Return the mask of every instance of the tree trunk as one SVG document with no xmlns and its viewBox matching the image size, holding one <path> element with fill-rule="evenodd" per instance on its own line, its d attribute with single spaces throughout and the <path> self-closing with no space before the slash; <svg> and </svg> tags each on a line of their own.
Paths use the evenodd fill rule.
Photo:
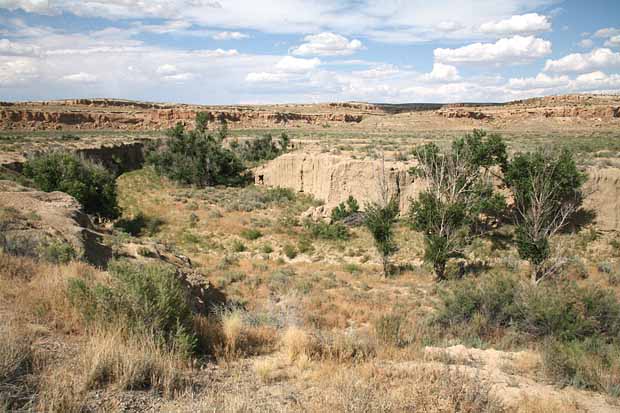
<svg viewBox="0 0 620 413">
<path fill-rule="evenodd" d="M 387 256 L 383 256 L 382 258 L 383 270 L 384 278 L 387 278 L 389 273 L 389 261 Z"/>
</svg>

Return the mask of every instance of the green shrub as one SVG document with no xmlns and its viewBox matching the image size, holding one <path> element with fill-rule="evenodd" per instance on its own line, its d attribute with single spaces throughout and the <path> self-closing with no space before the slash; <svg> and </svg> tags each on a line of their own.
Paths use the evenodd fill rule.
<svg viewBox="0 0 620 413">
<path fill-rule="evenodd" d="M 64 192 L 74 197 L 84 207 L 84 211 L 90 214 L 96 214 L 106 218 L 114 218 L 118 216 L 119 210 L 117 200 L 115 177 L 102 166 L 80 158 L 74 154 L 51 152 L 28 159 L 24 166 L 24 175 L 33 180 L 36 187 L 46 192 L 59 191 Z"/>
<path fill-rule="evenodd" d="M 203 187 L 217 185 L 236 185 L 244 182 L 248 179 L 244 176 L 245 169 L 238 157 L 230 150 L 223 148 L 221 141 L 207 133 L 206 129 L 199 124 L 194 131 L 186 131 L 183 125 L 179 123 L 168 132 L 169 139 L 162 144 L 157 144 L 149 149 L 146 158 L 147 164 L 153 165 L 158 173 L 176 181 L 186 184 L 191 184 Z M 201 122 L 197 114 L 197 124 Z"/>
<path fill-rule="evenodd" d="M 547 377 L 561 385 L 570 385 L 580 388 L 603 392 L 615 397 L 620 397 L 620 347 L 616 344 L 609 344 L 597 338 L 564 342 L 557 340 L 547 340 L 544 344 L 542 350 L 544 371 Z"/>
<path fill-rule="evenodd" d="M 159 218 L 146 216 L 144 213 L 140 212 L 131 218 L 122 218 L 114 223 L 114 227 L 119 229 L 133 236 L 152 236 L 159 232 L 160 228 L 165 222 Z"/>
<path fill-rule="evenodd" d="M 290 259 L 294 259 L 298 254 L 298 252 L 296 248 L 291 244 L 286 244 L 285 246 L 284 244 L 283 250 L 284 254 Z"/>
<path fill-rule="evenodd" d="M 308 219 L 304 223 L 304 227 L 311 237 L 320 239 L 333 240 L 347 240 L 350 238 L 350 234 L 346 226 L 338 222 L 334 223 L 328 223 L 321 220 L 316 222 Z"/>
<path fill-rule="evenodd" d="M 301 236 L 298 242 L 297 246 L 300 253 L 305 254 L 311 253 L 314 252 L 314 247 L 312 243 L 312 240 L 306 236 Z"/>
<path fill-rule="evenodd" d="M 247 248 L 243 242 L 239 240 L 234 240 L 232 244 L 232 246 L 231 250 L 234 252 L 241 252 L 246 251 Z"/>
<path fill-rule="evenodd" d="M 112 261 L 109 266 L 109 272 L 112 279 L 111 285 L 95 284 L 90 286 L 82 279 L 75 278 L 70 280 L 68 286 L 68 296 L 70 301 L 83 315 L 87 321 L 116 328 L 123 326 L 133 333 L 144 334 L 151 334 L 163 344 L 188 354 L 195 349 L 196 339 L 192 325 L 192 315 L 188 298 L 172 267 L 163 265 L 143 265 L 122 261 Z"/>
<path fill-rule="evenodd" d="M 332 222 L 341 221 L 346 218 L 355 213 L 359 212 L 359 204 L 353 196 L 349 196 L 346 202 L 340 203 L 337 207 L 332 210 L 331 217 Z"/>
<path fill-rule="evenodd" d="M 275 143 L 271 134 L 267 134 L 267 135 L 246 141 L 237 147 L 237 152 L 242 159 L 247 162 L 253 162 L 253 163 L 265 160 L 270 160 L 275 158 L 281 154 L 286 150 L 286 147 L 281 147 Z M 286 144 L 288 145 L 288 140 L 285 140 Z"/>
<path fill-rule="evenodd" d="M 241 236 L 246 239 L 249 240 L 255 240 L 263 236 L 262 232 L 260 230 L 254 229 L 246 229 L 241 232 Z"/>
<path fill-rule="evenodd" d="M 269 254 L 273 252 L 273 247 L 269 244 L 264 244 L 261 248 L 261 252 L 266 253 L 264 254 Z"/>
<path fill-rule="evenodd" d="M 41 248 L 40 256 L 47 261 L 52 263 L 59 264 L 63 264 L 67 263 L 76 258 L 77 258 L 77 254 L 73 246 L 65 242 L 55 241 Z"/>
<path fill-rule="evenodd" d="M 483 316 L 490 325 L 498 328 L 515 327 L 520 331 L 539 338 L 552 337 L 565 341 L 575 340 L 597 335 L 611 339 L 620 337 L 620 303 L 613 293 L 593 286 L 580 287 L 573 283 L 565 283 L 547 284 L 536 287 L 520 283 L 516 277 L 504 275 L 487 275 L 478 280 L 465 280 L 453 283 L 446 289 L 440 291 L 440 302 L 435 321 L 443 325 L 457 325 L 470 322 L 478 315 Z"/>
</svg>

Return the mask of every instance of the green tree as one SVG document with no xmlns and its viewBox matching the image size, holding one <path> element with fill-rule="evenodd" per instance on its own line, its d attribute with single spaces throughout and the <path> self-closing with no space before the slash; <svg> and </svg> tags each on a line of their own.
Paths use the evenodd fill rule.
<svg viewBox="0 0 620 413">
<path fill-rule="evenodd" d="M 186 131 L 182 124 L 178 124 L 167 133 L 169 137 L 166 142 L 151 148 L 146 158 L 147 164 L 153 165 L 157 172 L 179 182 L 201 186 L 223 185 L 230 184 L 239 184 L 245 180 L 245 168 L 239 158 L 230 150 L 223 148 L 220 140 L 208 134 L 205 128 L 206 118 L 201 111 L 196 117 L 196 129 L 192 131 Z"/>
<path fill-rule="evenodd" d="M 521 257 L 532 264 L 531 283 L 536 284 L 549 275 L 553 274 L 563 263 L 562 257 L 552 257 L 551 238 L 565 227 L 571 217 L 581 206 L 583 199 L 582 187 L 587 178 L 578 168 L 571 152 L 565 149 L 558 152 L 539 150 L 532 153 L 517 154 L 505 168 L 504 180 L 513 193 L 516 228 L 516 244 Z"/>
<path fill-rule="evenodd" d="M 384 277 L 387 277 L 389 273 L 389 259 L 398 249 L 394 238 L 393 227 L 397 220 L 399 209 L 397 200 L 394 196 L 385 204 L 376 202 L 366 205 L 364 216 L 364 224 L 372 236 L 377 250 L 381 257 Z"/>
<path fill-rule="evenodd" d="M 443 151 L 433 143 L 424 145 L 416 150 L 414 155 L 419 164 L 409 172 L 426 183 L 426 188 L 411 205 L 409 212 L 409 220 L 413 229 L 422 233 L 425 241 L 425 260 L 432 264 L 438 280 L 444 279 L 446 266 L 450 258 L 462 256 L 464 248 L 471 240 L 484 219 L 489 219 L 502 210 L 505 203 L 502 196 L 494 192 L 492 181 L 494 170 L 507 164 L 506 147 L 500 136 L 496 135 L 487 136 L 484 131 L 475 130 L 472 134 L 454 140 L 450 149 Z"/>
<path fill-rule="evenodd" d="M 102 166 L 81 158 L 73 154 L 52 152 L 29 158 L 24 167 L 24 175 L 32 179 L 36 187 L 46 192 L 59 191 L 64 192 L 74 197 L 83 207 L 85 212 L 98 215 L 107 218 L 116 218 L 119 213 L 115 177 Z"/>
</svg>

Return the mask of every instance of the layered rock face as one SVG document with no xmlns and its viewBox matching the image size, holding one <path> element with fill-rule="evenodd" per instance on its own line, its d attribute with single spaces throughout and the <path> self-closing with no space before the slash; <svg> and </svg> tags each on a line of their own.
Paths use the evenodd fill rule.
<svg viewBox="0 0 620 413">
<path fill-rule="evenodd" d="M 55 243 L 70 244 L 77 254 L 93 264 L 103 266 L 109 258 L 110 250 L 101 241 L 101 236 L 95 231 L 88 215 L 82 212 L 80 204 L 70 195 L 60 192 L 54 192 L 48 193 L 27 188 L 10 181 L 0 180 L 0 241 L 2 248 L 17 254 L 36 256 L 41 255 L 47 247 Z"/>
<path fill-rule="evenodd" d="M 361 203 L 381 200 L 381 182 L 384 176 L 389 197 L 396 196 L 399 201 L 401 212 L 406 211 L 409 205 L 409 200 L 424 188 L 424 183 L 413 179 L 407 172 L 411 165 L 405 162 L 395 162 L 375 160 L 358 160 L 333 154 L 305 153 L 296 152 L 284 155 L 254 170 L 256 184 L 274 187 L 286 187 L 296 191 L 308 193 L 325 202 L 324 208 L 325 214 L 350 196 L 356 197 Z"/>
<path fill-rule="evenodd" d="M 502 127 L 527 120 L 535 120 L 545 125 L 572 125 L 573 120 L 580 126 L 589 126 L 602 122 L 620 124 L 620 97 L 611 95 L 566 95 L 524 100 L 498 104 L 380 104 L 358 103 L 354 102 L 304 105 L 260 105 L 210 106 L 179 104 L 138 102 L 112 99 L 82 99 L 36 102 L 0 102 L 0 128 L 16 130 L 62 130 L 85 129 L 160 130 L 170 128 L 178 122 L 186 123 L 190 128 L 197 112 L 206 112 L 209 120 L 217 125 L 226 120 L 231 128 L 265 128 L 277 126 L 305 127 L 312 126 L 317 127 L 365 124 L 398 127 L 405 125 L 407 129 L 419 127 L 428 128 L 445 125 L 447 119 L 453 127 Z"/>
<path fill-rule="evenodd" d="M 363 207 L 364 203 L 380 200 L 379 183 L 384 171 L 389 196 L 396 196 L 399 202 L 401 214 L 406 214 L 411 201 L 425 188 L 425 182 L 413 178 L 408 172 L 413 162 L 385 162 L 385 169 L 379 160 L 358 160 L 338 155 L 315 153 L 302 153 L 298 152 L 284 155 L 254 170 L 256 184 L 274 187 L 283 187 L 311 194 L 318 199 L 324 201 L 325 205 L 318 211 L 318 215 L 327 216 L 333 208 L 351 196 L 355 197 Z M 586 187 L 589 194 L 584 203 L 584 209 L 594 211 L 596 228 L 605 231 L 620 231 L 620 169 L 614 168 L 597 169 L 589 167 L 588 172 L 589 180 Z"/>
</svg>

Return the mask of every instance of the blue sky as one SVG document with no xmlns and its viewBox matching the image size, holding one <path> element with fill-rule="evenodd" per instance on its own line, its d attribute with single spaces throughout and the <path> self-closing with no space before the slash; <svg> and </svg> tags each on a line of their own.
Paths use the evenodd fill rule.
<svg viewBox="0 0 620 413">
<path fill-rule="evenodd" d="M 570 93 L 620 93 L 620 4 L 616 1 L 506 0 L 502 1 L 420 0 L 271 0 L 0 0 L 0 100 L 33 100 L 88 97 L 108 97 L 157 101 L 216 104 L 348 101 L 411 102 L 506 101 L 536 96 Z"/>
</svg>

